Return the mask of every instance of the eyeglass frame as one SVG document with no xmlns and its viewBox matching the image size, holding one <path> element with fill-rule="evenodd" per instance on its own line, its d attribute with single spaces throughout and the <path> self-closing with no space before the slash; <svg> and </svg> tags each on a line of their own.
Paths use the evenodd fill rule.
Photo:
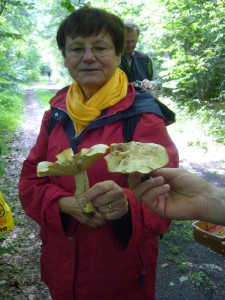
<svg viewBox="0 0 225 300">
<path fill-rule="evenodd" d="M 107 56 L 110 52 L 110 50 L 114 48 L 114 46 L 108 47 L 99 46 L 96 46 L 92 47 L 78 47 L 76 48 L 82 50 L 80 54 L 78 56 L 78 53 L 74 55 L 74 52 L 71 56 L 71 53 L 75 50 L 73 49 L 69 49 L 65 48 L 65 52 L 69 52 L 69 56 L 72 58 L 79 58 L 83 57 L 83 56 L 85 53 L 86 49 L 90 49 L 95 56 L 96 57 L 102 57 Z M 107 53 L 100 54 L 100 55 L 96 53 L 96 48 L 101 48 L 107 51 Z"/>
</svg>

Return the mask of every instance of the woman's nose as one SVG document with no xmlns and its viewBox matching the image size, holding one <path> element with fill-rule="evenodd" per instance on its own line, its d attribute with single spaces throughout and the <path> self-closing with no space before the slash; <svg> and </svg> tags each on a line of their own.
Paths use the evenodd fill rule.
<svg viewBox="0 0 225 300">
<path fill-rule="evenodd" d="M 83 54 L 83 61 L 93 61 L 97 58 L 96 57 L 94 53 L 91 48 L 85 48 L 85 50 Z"/>
</svg>

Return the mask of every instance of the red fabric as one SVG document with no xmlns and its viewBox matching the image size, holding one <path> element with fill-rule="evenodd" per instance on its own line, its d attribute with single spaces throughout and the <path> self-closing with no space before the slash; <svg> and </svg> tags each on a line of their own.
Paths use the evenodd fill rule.
<svg viewBox="0 0 225 300">
<path fill-rule="evenodd" d="M 53 299 L 58 300 L 147 300 L 155 299 L 154 293 L 156 272 L 157 254 L 158 250 L 157 237 L 168 229 L 170 221 L 155 215 L 134 197 L 128 188 L 124 175 L 116 173 L 108 173 L 105 160 L 101 159 L 93 167 L 88 170 L 88 175 L 91 186 L 97 182 L 110 179 L 122 186 L 129 199 L 132 221 L 132 236 L 126 249 L 122 250 L 112 236 L 109 222 L 98 228 L 90 228 L 71 218 L 68 225 L 63 227 L 57 199 L 63 196 L 73 195 L 75 190 L 74 176 L 37 178 L 36 173 L 37 163 L 41 161 L 55 161 L 58 153 L 70 146 L 60 124 L 56 126 L 49 137 L 48 130 L 50 111 L 47 111 L 44 115 L 36 145 L 32 148 L 28 157 L 24 162 L 19 183 L 19 192 L 22 205 L 27 215 L 40 225 L 43 246 L 41 256 L 41 273 L 43 281 L 48 285 Z M 137 125 L 134 137 L 135 141 L 158 143 L 166 147 L 170 158 L 169 167 L 178 167 L 178 156 L 176 148 L 168 135 L 164 122 L 161 118 L 153 114 L 145 113 Z M 121 120 L 102 127 L 85 132 L 77 150 L 93 146 L 96 142 L 109 145 L 113 143 L 123 142 Z M 132 104 L 134 97 L 134 89 L 130 87 L 126 98 L 109 110 L 108 114 L 125 109 Z M 51 105 L 65 109 L 65 96 L 68 89 L 64 89 L 52 99 Z M 145 283 L 142 287 L 139 281 L 142 272 L 146 273 Z"/>
</svg>

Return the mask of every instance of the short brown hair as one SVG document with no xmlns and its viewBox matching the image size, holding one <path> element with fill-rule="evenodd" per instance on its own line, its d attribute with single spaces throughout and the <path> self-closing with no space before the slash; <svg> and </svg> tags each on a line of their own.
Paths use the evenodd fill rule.
<svg viewBox="0 0 225 300">
<path fill-rule="evenodd" d="M 125 31 L 127 32 L 131 32 L 136 31 L 138 36 L 139 36 L 140 32 L 140 29 L 138 25 L 133 22 L 129 21 L 126 21 L 125 24 Z"/>
<path fill-rule="evenodd" d="M 122 53 L 124 45 L 124 35 L 125 29 L 123 21 L 116 15 L 99 8 L 96 8 L 88 6 L 85 6 L 76 10 L 64 19 L 61 23 L 58 29 L 56 37 L 58 47 L 61 51 L 63 56 L 65 56 L 65 49 L 66 37 L 74 38 L 79 36 L 86 37 L 90 36 L 94 34 L 97 35 L 103 30 L 111 36 L 115 49 L 116 55 Z"/>
</svg>

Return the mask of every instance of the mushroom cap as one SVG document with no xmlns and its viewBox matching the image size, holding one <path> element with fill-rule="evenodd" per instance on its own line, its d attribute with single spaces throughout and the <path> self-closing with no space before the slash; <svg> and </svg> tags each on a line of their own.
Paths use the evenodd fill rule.
<svg viewBox="0 0 225 300">
<path fill-rule="evenodd" d="M 90 148 L 84 148 L 77 154 L 75 156 L 71 148 L 66 149 L 56 156 L 57 160 L 55 163 L 45 161 L 38 163 L 37 168 L 37 177 L 50 176 L 58 176 L 75 175 L 84 171 L 93 165 L 96 160 L 104 154 L 107 150 L 109 146 L 102 144 L 97 144 Z"/>
<path fill-rule="evenodd" d="M 109 147 L 110 153 L 104 157 L 107 163 L 109 172 L 118 172 L 127 174 L 135 172 L 146 174 L 152 171 L 165 166 L 169 162 L 169 158 L 166 149 L 162 146 L 158 144 L 137 142 L 132 141 L 131 143 L 126 143 L 111 144 L 110 149 Z"/>
</svg>

